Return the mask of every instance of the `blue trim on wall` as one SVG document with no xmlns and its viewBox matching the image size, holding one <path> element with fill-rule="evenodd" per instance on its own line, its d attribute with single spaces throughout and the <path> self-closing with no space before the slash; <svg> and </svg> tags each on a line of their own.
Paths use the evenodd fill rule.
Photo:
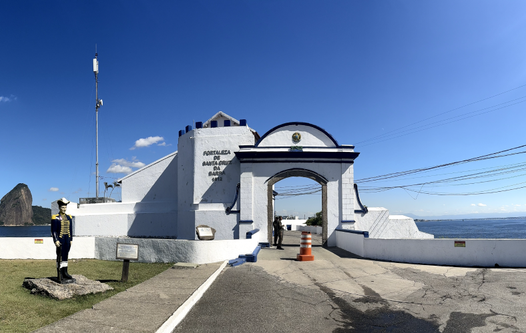
<svg viewBox="0 0 526 333">
<path fill-rule="evenodd" d="M 327 184 L 328 182 L 327 178 L 323 176 L 318 173 L 308 169 L 300 168 L 290 168 L 292 169 L 283 170 L 268 178 L 264 183 L 266 183 L 273 178 L 277 177 L 281 177 L 285 174 L 289 174 L 287 177 L 298 177 L 306 177 L 298 174 L 309 174 L 316 178 L 319 178 L 319 180 L 316 179 L 317 182 L 321 184 Z M 277 191 L 274 195 L 278 195 Z M 293 175 L 289 175 L 292 173 L 293 173 Z"/>
<path fill-rule="evenodd" d="M 340 147 L 338 143 L 329 133 L 319 126 L 304 122 L 289 122 L 277 126 L 266 132 L 256 144 L 255 147 L 258 147 L 261 142 L 269 135 L 276 130 L 282 127 L 293 125 L 299 126 L 301 125 L 311 127 L 316 129 L 320 131 L 324 134 L 334 143 L 336 147 Z"/>
<path fill-rule="evenodd" d="M 341 223 L 355 223 L 355 220 L 342 220 Z"/>
<path fill-rule="evenodd" d="M 361 213 L 366 214 L 368 211 L 367 207 L 363 205 L 360 199 L 358 191 L 358 186 L 355 182 L 354 187 L 354 189 L 356 196 L 357 201 L 361 209 L 361 212 L 358 213 Z M 357 213 L 356 210 L 355 213 Z"/>
<path fill-rule="evenodd" d="M 251 239 L 253 235 L 260 231 L 259 229 L 256 229 L 246 232 L 246 239 Z"/>
<path fill-rule="evenodd" d="M 338 159 L 337 163 L 348 162 L 352 162 L 361 154 L 357 152 L 332 151 L 334 152 L 312 151 L 303 152 L 275 151 L 238 151 L 234 153 L 238 159 L 243 163 L 243 160 L 250 159 L 255 159 L 259 160 L 264 159 L 274 159 L 278 158 L 283 159 L 289 159 L 285 162 L 293 162 L 299 159 L 307 159 L 307 161 L 318 162 L 324 163 L 323 159 Z M 269 162 L 267 161 L 250 161 L 254 163 L 263 162 Z"/>
<path fill-rule="evenodd" d="M 349 233 L 360 234 L 364 235 L 364 238 L 369 238 L 369 232 L 367 231 L 354 230 L 342 229 L 336 229 L 336 231 L 345 232 Z"/>
<path fill-rule="evenodd" d="M 249 159 L 243 162 L 248 163 L 312 163 L 321 164 L 326 163 L 324 164 L 337 163 L 335 164 L 348 163 L 352 164 L 355 162 L 351 160 L 314 160 L 312 159 L 308 160 L 297 158 L 295 159 L 290 159 L 284 160 L 286 159 L 276 160 L 253 160 Z"/>
<path fill-rule="evenodd" d="M 252 224 L 253 222 L 253 220 L 241 220 L 240 219 L 239 224 Z"/>
</svg>

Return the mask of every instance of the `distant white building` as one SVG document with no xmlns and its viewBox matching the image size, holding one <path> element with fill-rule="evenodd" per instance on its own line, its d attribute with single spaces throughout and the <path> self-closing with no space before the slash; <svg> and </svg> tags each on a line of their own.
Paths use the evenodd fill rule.
<svg viewBox="0 0 526 333">
<path fill-rule="evenodd" d="M 370 238 L 433 238 L 433 236 L 419 231 L 412 219 L 404 216 L 390 216 L 386 208 L 367 208 L 361 204 L 354 182 L 354 163 L 359 154 L 352 145 L 340 145 L 328 132 L 313 124 L 294 122 L 278 125 L 261 136 L 247 125 L 246 120 L 237 120 L 220 111 L 205 123 L 197 122 L 195 130 L 190 126 L 179 132 L 178 150 L 118 180 L 122 189 L 122 202 L 78 205 L 77 209 L 68 206 L 68 213 L 75 216 L 75 232 L 77 236 L 156 238 L 195 240 L 197 225 L 206 225 L 216 229 L 215 240 L 245 239 L 247 231 L 259 229 L 259 241 L 271 241 L 274 206 L 273 189 L 275 183 L 288 177 L 306 177 L 314 180 L 322 186 L 323 240 L 327 246 L 335 246 L 335 230 L 339 228 L 368 232 Z"/>
</svg>

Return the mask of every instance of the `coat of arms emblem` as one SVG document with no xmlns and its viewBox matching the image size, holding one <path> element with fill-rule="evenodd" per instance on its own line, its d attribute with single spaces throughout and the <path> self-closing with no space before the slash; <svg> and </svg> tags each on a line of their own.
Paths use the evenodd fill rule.
<svg viewBox="0 0 526 333">
<path fill-rule="evenodd" d="M 292 141 L 295 143 L 299 143 L 301 140 L 301 134 L 297 132 L 295 132 L 292 136 Z"/>
</svg>

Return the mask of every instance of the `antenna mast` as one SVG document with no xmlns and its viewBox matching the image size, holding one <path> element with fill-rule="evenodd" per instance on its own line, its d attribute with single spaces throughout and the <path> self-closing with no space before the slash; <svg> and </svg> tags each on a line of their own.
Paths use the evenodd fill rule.
<svg viewBox="0 0 526 333">
<path fill-rule="evenodd" d="M 102 99 L 98 99 L 98 71 L 99 73 L 98 65 L 99 65 L 97 57 L 98 55 L 96 51 L 95 56 L 93 60 L 93 71 L 95 76 L 96 94 L 96 198 L 100 197 L 99 196 L 99 172 L 98 149 L 98 111 L 99 107 L 103 105 L 103 103 Z"/>
</svg>

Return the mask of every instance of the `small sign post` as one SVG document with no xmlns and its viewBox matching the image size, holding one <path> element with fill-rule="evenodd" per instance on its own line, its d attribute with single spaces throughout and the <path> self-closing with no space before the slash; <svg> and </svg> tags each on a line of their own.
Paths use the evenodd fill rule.
<svg viewBox="0 0 526 333">
<path fill-rule="evenodd" d="M 120 259 L 124 260 L 123 263 L 123 268 L 122 273 L 121 282 L 127 282 L 129 274 L 129 260 L 138 260 L 139 256 L 139 245 L 133 244 L 117 243 L 116 254 L 116 259 Z"/>
</svg>

